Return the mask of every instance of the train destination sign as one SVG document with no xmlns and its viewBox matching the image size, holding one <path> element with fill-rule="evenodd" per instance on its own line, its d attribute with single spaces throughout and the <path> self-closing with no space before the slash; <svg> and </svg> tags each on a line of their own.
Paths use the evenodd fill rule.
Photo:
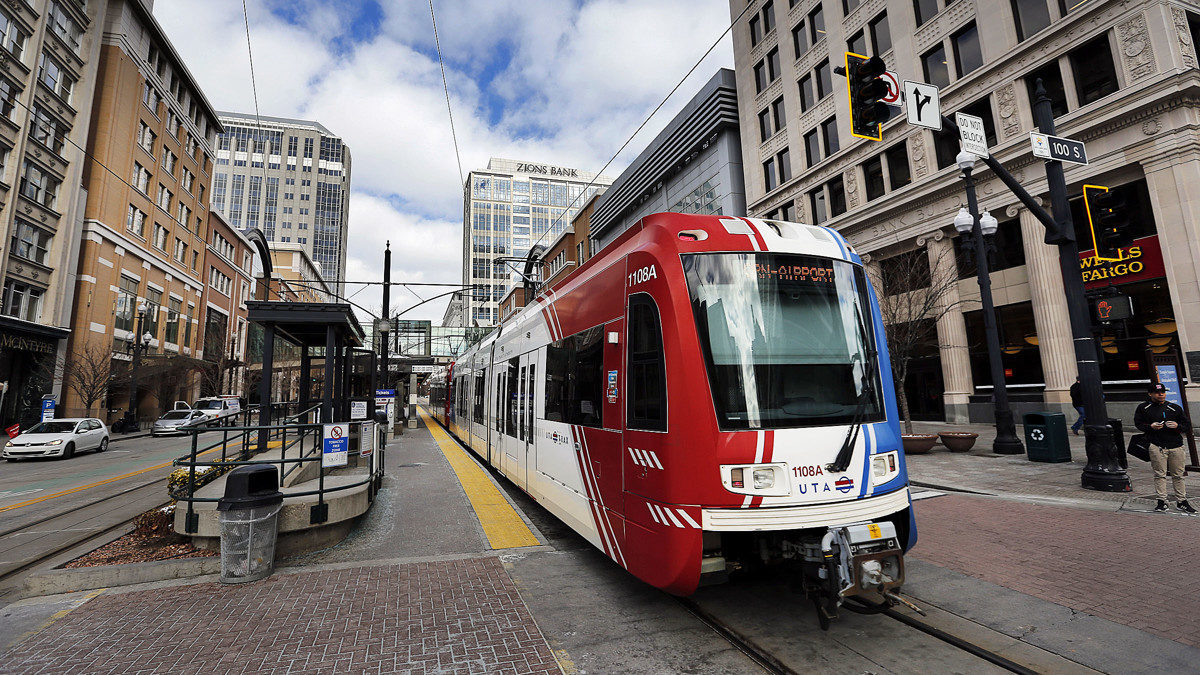
<svg viewBox="0 0 1200 675">
<path fill-rule="evenodd" d="M 831 284 L 834 280 L 834 268 L 822 265 L 808 265 L 788 264 L 773 266 L 769 263 L 760 262 L 756 264 L 759 279 L 790 281 L 827 282 Z"/>
</svg>

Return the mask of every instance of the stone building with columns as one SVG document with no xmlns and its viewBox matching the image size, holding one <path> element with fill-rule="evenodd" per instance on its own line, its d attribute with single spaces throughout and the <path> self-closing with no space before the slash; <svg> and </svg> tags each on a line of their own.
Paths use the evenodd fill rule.
<svg viewBox="0 0 1200 675">
<path fill-rule="evenodd" d="M 936 278 L 957 278 L 949 310 L 937 321 L 936 334 L 905 384 L 916 417 L 957 422 L 991 420 L 990 380 L 973 265 L 951 223 L 966 197 L 954 158 L 959 149 L 957 135 L 909 126 L 901 114 L 883 126 L 883 143 L 852 138 L 845 81 L 831 71 L 851 52 L 880 55 L 899 78 L 938 84 L 944 114 L 965 111 L 983 118 L 991 152 L 1035 197 L 1046 198 L 1045 166 L 1030 153 L 1033 90 L 1040 78 L 1050 98 L 1059 135 L 1086 142 L 1090 164 L 1065 166 L 1080 249 L 1092 248 L 1081 196 L 1084 183 L 1110 186 L 1124 198 L 1135 240 L 1122 263 L 1106 263 L 1084 254 L 1080 270 L 1090 291 L 1129 295 L 1134 313 L 1132 319 L 1096 325 L 1110 413 L 1129 419 L 1149 377 L 1149 354 L 1177 351 L 1193 381 L 1200 370 L 1200 141 L 1200 75 L 1195 41 L 1200 38 L 1200 3 L 1157 0 L 1082 2 L 1075 0 L 1015 0 L 998 3 L 955 0 L 730 0 L 736 73 L 748 210 L 754 216 L 785 218 L 838 228 L 879 274 L 905 274 L 887 261 L 898 252 L 924 247 Z M 1056 248 L 1043 243 L 1044 229 L 981 163 L 976 168 L 980 205 L 1000 221 L 991 261 L 1005 372 L 1015 412 L 1070 408 L 1068 391 L 1077 374 Z M 1190 383 L 1189 398 L 1197 412 L 1200 391 Z"/>
</svg>

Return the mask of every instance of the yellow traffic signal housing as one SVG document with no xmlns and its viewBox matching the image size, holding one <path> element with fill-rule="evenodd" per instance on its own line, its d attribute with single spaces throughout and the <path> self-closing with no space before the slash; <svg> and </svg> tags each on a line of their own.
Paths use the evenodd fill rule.
<svg viewBox="0 0 1200 675">
<path fill-rule="evenodd" d="M 1124 201 L 1118 196 L 1111 193 L 1109 187 L 1096 185 L 1083 185 L 1084 206 L 1089 220 L 1089 228 L 1092 235 L 1094 255 L 1097 259 L 1105 261 L 1119 261 L 1124 259 L 1122 248 L 1130 243 L 1127 232 L 1129 224 Z M 1089 197 L 1089 190 L 1100 191 L 1093 197 Z"/>
<path fill-rule="evenodd" d="M 877 56 L 869 56 L 845 52 L 845 69 L 851 118 L 851 136 L 876 141 L 882 141 L 882 123 L 888 120 L 891 114 L 886 104 L 881 101 L 887 96 L 889 89 L 882 76 L 886 71 L 886 65 L 882 59 Z"/>
</svg>

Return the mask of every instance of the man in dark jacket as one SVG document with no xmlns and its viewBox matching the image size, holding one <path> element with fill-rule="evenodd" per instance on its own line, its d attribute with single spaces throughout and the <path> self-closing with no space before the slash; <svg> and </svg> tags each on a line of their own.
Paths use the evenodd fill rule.
<svg viewBox="0 0 1200 675">
<path fill-rule="evenodd" d="M 1079 435 L 1079 429 L 1083 426 L 1085 419 L 1085 413 L 1080 380 L 1077 376 L 1075 383 L 1071 385 L 1069 391 L 1072 405 L 1078 414 L 1078 418 L 1072 426 L 1072 431 L 1075 435 Z"/>
<path fill-rule="evenodd" d="M 1183 433 L 1191 430 L 1186 415 L 1180 406 L 1166 401 L 1167 388 L 1161 383 L 1152 383 L 1149 388 L 1149 400 L 1139 405 L 1135 411 L 1134 422 L 1136 427 L 1145 434 L 1149 443 L 1149 452 L 1154 475 L 1155 487 L 1158 501 L 1155 512 L 1167 512 L 1166 476 L 1170 472 L 1177 506 L 1180 511 L 1193 514 L 1197 512 L 1187 501 L 1184 480 L 1185 453 Z"/>
</svg>

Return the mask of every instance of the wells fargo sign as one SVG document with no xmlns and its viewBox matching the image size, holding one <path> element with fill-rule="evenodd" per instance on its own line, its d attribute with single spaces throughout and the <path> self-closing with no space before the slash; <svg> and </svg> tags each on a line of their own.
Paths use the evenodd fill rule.
<svg viewBox="0 0 1200 675">
<path fill-rule="evenodd" d="M 1089 289 L 1114 284 L 1118 285 L 1153 279 L 1164 276 L 1165 269 L 1157 235 L 1135 240 L 1131 246 L 1122 248 L 1122 259 L 1118 261 L 1102 260 L 1094 256 L 1094 250 L 1080 252 L 1080 265 L 1085 287 Z"/>
</svg>

